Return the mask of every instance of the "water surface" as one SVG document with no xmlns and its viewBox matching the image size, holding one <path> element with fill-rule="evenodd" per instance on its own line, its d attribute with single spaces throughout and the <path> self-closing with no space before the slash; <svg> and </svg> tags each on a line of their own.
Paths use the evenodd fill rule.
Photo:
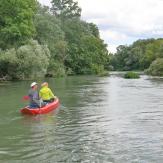
<svg viewBox="0 0 163 163">
<path fill-rule="evenodd" d="M 16 82 L 8 82 L 0 84 L 0 162 L 5 163 L 50 163 L 59 162 L 106 163 L 124 163 L 128 162 L 139 163 L 163 163 L 163 79 L 155 79 L 142 75 L 140 79 L 133 80 L 131 79 L 127 80 L 117 75 L 113 75 L 109 77 L 80 76 L 56 79 L 48 79 L 50 86 L 55 93 L 61 100 L 61 106 L 53 112 L 45 115 L 31 116 L 23 116 L 19 113 L 19 109 L 28 103 L 21 100 L 26 93 L 31 81 Z M 37 82 L 42 82 L 42 79 Z"/>
</svg>

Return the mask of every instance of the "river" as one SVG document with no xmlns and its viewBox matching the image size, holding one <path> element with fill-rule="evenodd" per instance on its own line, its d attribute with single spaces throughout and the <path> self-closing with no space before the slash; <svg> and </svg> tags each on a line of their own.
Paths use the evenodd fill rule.
<svg viewBox="0 0 163 163">
<path fill-rule="evenodd" d="M 27 104 L 22 98 L 27 92 L 31 81 L 11 82 L 0 83 L 0 163 L 45 163 L 66 162 L 70 163 L 74 162 L 91 163 L 163 163 L 163 79 L 152 78 L 144 75 L 139 79 L 124 79 L 118 75 L 112 75 L 108 77 L 81 76 L 53 79 L 48 79 L 49 84 L 52 89 L 59 98 L 61 102 L 61 106 L 55 111 L 45 115 L 31 116 L 24 116 L 20 114 L 19 109 Z M 40 83 L 44 80 L 39 80 L 38 83 Z"/>
</svg>

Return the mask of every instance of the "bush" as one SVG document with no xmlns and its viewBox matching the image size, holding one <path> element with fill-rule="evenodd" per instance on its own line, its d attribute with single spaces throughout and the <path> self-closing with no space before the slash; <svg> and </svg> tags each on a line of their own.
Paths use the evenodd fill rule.
<svg viewBox="0 0 163 163">
<path fill-rule="evenodd" d="M 66 73 L 64 65 L 58 61 L 56 60 L 55 62 L 52 58 L 50 61 L 50 62 L 47 72 L 46 76 L 49 77 L 61 77 L 66 76 Z"/>
<path fill-rule="evenodd" d="M 17 57 L 19 61 L 19 66 L 18 72 L 21 72 L 22 77 L 25 78 L 44 77 L 47 71 L 47 68 L 49 64 L 50 53 L 47 47 L 48 46 L 38 44 L 38 42 L 33 40 L 30 40 L 28 44 L 20 47 L 17 51 Z"/>
<path fill-rule="evenodd" d="M 8 76 L 12 79 L 23 79 L 30 78 L 43 77 L 46 73 L 49 62 L 50 53 L 47 47 L 43 45 L 39 45 L 37 41 L 31 40 L 30 40 L 27 45 L 24 45 L 20 47 L 17 49 L 11 49 L 4 51 L 0 51 L 0 70 L 1 76 Z"/>
<path fill-rule="evenodd" d="M 157 58 L 156 60 L 152 62 L 150 66 L 146 71 L 147 74 L 155 76 L 163 76 L 163 58 Z"/>
<path fill-rule="evenodd" d="M 0 51 L 0 76 L 1 78 L 6 77 L 4 78 L 8 77 L 8 79 L 9 79 L 13 78 L 10 76 L 14 75 L 18 65 L 18 61 L 16 55 L 16 51 L 14 48 L 9 50 L 4 51 Z"/>
<path fill-rule="evenodd" d="M 124 76 L 124 78 L 129 79 L 136 79 L 140 78 L 139 74 L 138 74 L 134 72 L 127 72 Z"/>
<path fill-rule="evenodd" d="M 91 64 L 91 69 L 90 69 L 92 72 L 92 74 L 98 74 L 99 75 L 103 73 L 104 71 L 104 66 L 102 65 L 95 64 Z"/>
</svg>

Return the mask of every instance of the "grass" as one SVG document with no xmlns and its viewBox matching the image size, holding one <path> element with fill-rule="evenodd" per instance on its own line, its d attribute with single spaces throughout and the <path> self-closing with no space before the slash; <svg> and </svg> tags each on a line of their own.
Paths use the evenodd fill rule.
<svg viewBox="0 0 163 163">
<path fill-rule="evenodd" d="M 136 79 L 140 78 L 139 74 L 134 72 L 127 72 L 124 76 L 125 79 Z"/>
</svg>

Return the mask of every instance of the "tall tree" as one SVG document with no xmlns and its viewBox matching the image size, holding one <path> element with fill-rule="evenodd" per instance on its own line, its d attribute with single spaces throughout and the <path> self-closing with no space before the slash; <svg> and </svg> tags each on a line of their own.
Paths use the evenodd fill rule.
<svg viewBox="0 0 163 163">
<path fill-rule="evenodd" d="M 49 48 L 52 55 L 53 56 L 57 55 L 56 54 L 55 45 L 58 41 L 60 41 L 64 40 L 64 33 L 61 29 L 61 24 L 60 20 L 55 17 L 48 12 L 49 10 L 44 7 L 43 7 L 38 4 L 37 14 L 36 14 L 34 18 L 34 22 L 36 30 L 36 35 L 35 39 L 39 41 L 40 44 L 44 44 L 48 45 Z"/>
<path fill-rule="evenodd" d="M 0 0 L 0 44 L 0 48 L 4 49 L 12 47 L 15 47 L 20 45 L 28 39 L 32 37 L 34 35 L 35 31 L 35 29 L 33 23 L 33 17 L 35 12 L 36 6 L 36 0 L 4 0 L 6 1 Z"/>
<path fill-rule="evenodd" d="M 61 18 L 63 20 L 67 18 L 79 18 L 81 15 L 81 9 L 78 5 L 78 2 L 74 2 L 73 0 L 52 0 L 52 6 L 51 10 L 54 15 Z"/>
<path fill-rule="evenodd" d="M 67 55 L 67 42 L 63 39 L 65 38 L 64 33 L 61 28 L 61 20 L 50 13 L 48 7 L 42 6 L 39 3 L 37 7 L 37 14 L 35 15 L 34 22 L 36 29 L 36 35 L 35 39 L 39 41 L 40 44 L 44 44 L 47 45 L 50 51 L 51 55 L 50 61 L 48 69 L 48 73 L 47 76 L 61 76 L 65 74 L 64 65 L 64 61 Z"/>
</svg>

